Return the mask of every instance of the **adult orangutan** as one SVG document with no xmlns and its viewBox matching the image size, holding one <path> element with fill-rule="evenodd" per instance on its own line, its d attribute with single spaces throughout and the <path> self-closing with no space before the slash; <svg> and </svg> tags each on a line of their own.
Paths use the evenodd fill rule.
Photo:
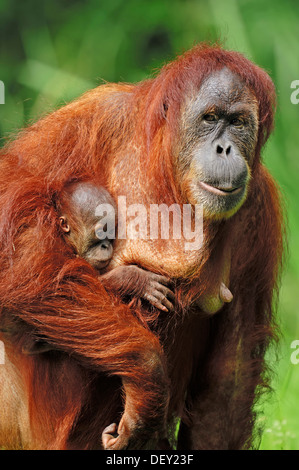
<svg viewBox="0 0 299 470">
<path fill-rule="evenodd" d="M 167 438 L 180 449 L 231 449 L 250 448 L 254 443 L 254 403 L 266 380 L 264 354 L 274 334 L 273 303 L 282 256 L 282 215 L 276 185 L 261 161 L 261 150 L 272 130 L 275 95 L 273 83 L 265 72 L 238 53 L 202 43 L 163 68 L 158 76 L 135 85 L 119 84 L 101 86 L 29 127 L 3 149 L 0 168 L 1 256 L 0 288 L 2 337 L 6 348 L 6 365 L 0 366 L 1 380 L 0 443 L 8 448 L 87 449 L 157 448 L 157 441 Z M 201 204 L 204 216 L 204 242 L 197 250 L 185 251 L 185 239 L 116 239 L 111 267 L 133 264 L 171 279 L 175 286 L 176 301 L 173 312 L 163 312 L 140 300 L 126 304 L 116 295 L 107 292 L 97 272 L 82 258 L 71 256 L 57 221 L 57 208 L 66 183 L 90 179 L 107 189 L 114 199 L 125 195 L 127 205 L 140 204 L 147 208 L 152 204 Z M 233 301 L 203 314 L 202 301 L 212 292 L 217 297 L 222 281 L 232 291 Z M 32 356 L 24 355 L 21 348 L 29 340 L 48 342 L 54 350 Z M 175 427 L 180 417 L 180 427 L 176 442 Z"/>
</svg>

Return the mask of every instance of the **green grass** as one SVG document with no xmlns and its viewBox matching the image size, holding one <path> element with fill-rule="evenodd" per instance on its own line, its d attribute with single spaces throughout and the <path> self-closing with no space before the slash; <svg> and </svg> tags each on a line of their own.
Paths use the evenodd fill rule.
<svg viewBox="0 0 299 470">
<path fill-rule="evenodd" d="M 269 361 L 271 366 L 275 371 L 273 378 L 271 398 L 265 401 L 261 407 L 264 415 L 258 419 L 264 428 L 260 448 L 262 450 L 297 450 L 299 447 L 299 414 L 298 401 L 299 379 L 299 364 L 292 364 L 290 357 L 294 350 L 289 347 L 294 337 L 287 335 L 281 342 L 281 349 L 279 361 L 273 359 Z"/>
</svg>

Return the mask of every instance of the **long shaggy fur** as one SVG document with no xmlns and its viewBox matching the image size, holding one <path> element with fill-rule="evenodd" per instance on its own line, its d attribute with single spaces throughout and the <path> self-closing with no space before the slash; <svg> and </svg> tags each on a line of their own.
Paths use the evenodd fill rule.
<svg viewBox="0 0 299 470">
<path fill-rule="evenodd" d="M 0 443 L 13 447 L 42 448 L 101 448 L 100 436 L 106 426 L 120 419 L 121 414 L 129 405 L 152 433 L 159 429 L 159 423 L 167 420 L 169 439 L 174 442 L 174 423 L 181 417 L 178 449 L 247 449 L 253 445 L 254 407 L 257 396 L 266 383 L 264 354 L 275 333 L 273 307 L 283 250 L 283 220 L 277 187 L 261 161 L 260 152 L 272 130 L 275 104 L 275 91 L 269 76 L 261 69 L 236 52 L 225 51 L 221 47 L 201 44 L 164 67 L 156 77 L 136 85 L 122 84 L 102 85 L 22 131 L 18 137 L 2 149 L 0 167 L 0 280 L 1 322 L 6 349 L 11 366 L 6 373 L 22 390 L 22 403 L 28 412 L 29 430 L 3 412 L 0 416 Z M 164 241 L 117 247 L 117 264 L 134 263 L 176 279 L 177 306 L 174 313 L 154 315 L 139 305 L 127 305 L 105 291 L 96 272 L 82 259 L 75 257 L 63 240 L 57 220 L 57 205 L 65 185 L 72 181 L 90 179 L 108 189 L 114 197 L 126 195 L 128 203 L 186 203 L 174 157 L 180 145 L 180 114 L 187 99 L 211 72 L 226 66 L 238 74 L 255 95 L 259 108 L 259 131 L 247 200 L 238 213 L 226 221 L 205 224 L 205 241 L 203 249 L 188 260 L 180 245 L 167 245 Z M 231 247 L 232 251 L 231 287 L 235 300 L 210 319 L 201 316 L 192 305 L 192 301 L 204 293 L 219 275 L 218 262 L 224 250 Z M 55 350 L 43 355 L 28 357 L 22 354 L 22 345 L 29 336 L 48 341 Z M 7 444 L 7 433 L 17 436 L 14 442 Z M 3 399 L 9 405 L 8 390 Z"/>
</svg>

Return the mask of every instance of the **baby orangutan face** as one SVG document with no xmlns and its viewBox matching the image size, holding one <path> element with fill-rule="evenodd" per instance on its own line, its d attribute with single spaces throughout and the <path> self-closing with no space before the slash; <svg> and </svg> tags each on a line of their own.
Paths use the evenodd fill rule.
<svg viewBox="0 0 299 470">
<path fill-rule="evenodd" d="M 82 257 L 92 265 L 96 270 L 101 270 L 107 267 L 111 260 L 113 255 L 113 240 L 115 236 L 115 205 L 110 195 L 104 188 L 98 187 L 88 183 L 76 183 L 68 192 L 68 198 L 62 208 L 62 214 L 59 219 L 61 227 L 71 245 L 76 251 L 78 255 Z M 96 214 L 99 207 L 104 208 L 106 216 Z M 103 214 L 103 209 L 99 213 Z"/>
</svg>

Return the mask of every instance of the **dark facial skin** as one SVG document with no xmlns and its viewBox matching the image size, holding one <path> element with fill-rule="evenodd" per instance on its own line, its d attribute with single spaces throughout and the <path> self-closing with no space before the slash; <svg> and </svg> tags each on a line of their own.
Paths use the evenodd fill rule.
<svg viewBox="0 0 299 470">
<path fill-rule="evenodd" d="M 60 217 L 60 224 L 62 229 L 67 235 L 70 242 L 76 249 L 78 254 L 88 261 L 95 269 L 100 270 L 104 269 L 112 259 L 113 251 L 113 240 L 115 237 L 115 230 L 112 233 L 106 233 L 110 226 L 115 229 L 115 217 L 116 216 L 115 205 L 108 192 L 101 188 L 84 183 L 78 185 L 75 191 L 70 195 L 71 201 L 72 214 L 65 214 Z M 101 216 L 96 216 L 96 207 L 102 204 L 109 204 L 105 219 Z M 75 218 L 76 222 L 72 228 L 70 220 Z"/>
<path fill-rule="evenodd" d="M 66 216 L 62 216 L 60 219 L 61 228 L 65 233 L 69 233 L 69 240 L 74 247 L 76 247 L 78 255 L 87 260 L 95 269 L 100 270 L 104 269 L 108 265 L 112 258 L 113 254 L 113 241 L 104 235 L 104 230 L 105 228 L 101 223 L 100 217 L 98 218 L 90 216 L 91 217 L 85 219 L 84 226 L 82 221 L 82 228 L 84 227 L 84 236 L 71 229 Z"/>
<path fill-rule="evenodd" d="M 203 83 L 198 94 L 186 106 L 183 116 L 182 128 L 183 142 L 182 149 L 179 154 L 179 167 L 182 168 L 185 180 L 189 182 L 187 191 L 190 202 L 204 205 L 204 216 L 215 219 L 228 218 L 236 212 L 245 200 L 250 174 L 250 167 L 252 163 L 257 138 L 258 122 L 258 110 L 256 101 L 254 96 L 237 75 L 233 74 L 228 68 L 223 69 L 210 75 Z"/>
</svg>

